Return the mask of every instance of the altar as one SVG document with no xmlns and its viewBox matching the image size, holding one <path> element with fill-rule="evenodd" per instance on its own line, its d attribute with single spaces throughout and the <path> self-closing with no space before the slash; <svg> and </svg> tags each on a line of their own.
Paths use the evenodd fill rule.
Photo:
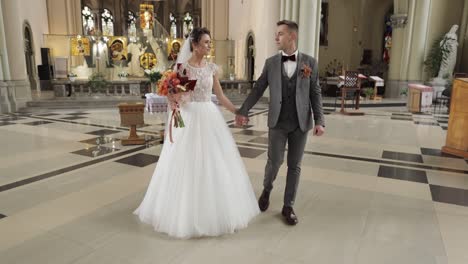
<svg viewBox="0 0 468 264">
<path fill-rule="evenodd" d="M 90 85 L 90 81 L 86 79 L 76 79 L 72 81 L 68 79 L 60 79 L 51 81 L 54 92 L 55 97 L 69 97 L 90 96 L 97 93 L 101 94 L 117 96 L 139 96 L 145 93 L 146 88 L 148 85 L 146 79 L 134 79 L 106 81 L 105 87 L 95 88 Z"/>
<path fill-rule="evenodd" d="M 146 104 L 145 108 L 146 112 L 154 114 L 159 113 L 167 113 L 168 110 L 167 97 L 158 95 L 153 93 L 147 93 L 146 95 L 145 93 L 146 100 Z M 211 101 L 216 104 L 218 104 L 218 100 L 215 94 L 211 94 Z"/>
</svg>

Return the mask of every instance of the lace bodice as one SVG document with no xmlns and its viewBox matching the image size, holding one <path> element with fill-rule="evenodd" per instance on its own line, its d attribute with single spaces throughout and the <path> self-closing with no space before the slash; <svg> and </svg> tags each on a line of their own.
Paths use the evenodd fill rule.
<svg viewBox="0 0 468 264">
<path fill-rule="evenodd" d="M 213 76 L 216 72 L 217 68 L 216 64 L 212 63 L 207 63 L 206 66 L 200 68 L 194 67 L 190 65 L 187 62 L 182 65 L 182 70 L 185 69 L 189 78 L 193 80 L 195 79 L 197 80 L 195 88 L 191 95 L 190 101 L 195 102 L 204 102 L 211 101 L 211 97 L 213 84 Z"/>
</svg>

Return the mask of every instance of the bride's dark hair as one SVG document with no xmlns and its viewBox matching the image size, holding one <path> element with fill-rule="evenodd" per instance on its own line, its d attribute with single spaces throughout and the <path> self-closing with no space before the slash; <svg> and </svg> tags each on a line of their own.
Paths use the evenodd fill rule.
<svg viewBox="0 0 468 264">
<path fill-rule="evenodd" d="M 201 27 L 203 28 L 195 27 L 190 34 L 190 36 L 191 44 L 198 44 L 204 34 L 206 34 L 211 37 L 210 32 L 206 27 Z M 190 45 L 190 51 L 193 51 L 193 49 L 192 45 Z"/>
</svg>

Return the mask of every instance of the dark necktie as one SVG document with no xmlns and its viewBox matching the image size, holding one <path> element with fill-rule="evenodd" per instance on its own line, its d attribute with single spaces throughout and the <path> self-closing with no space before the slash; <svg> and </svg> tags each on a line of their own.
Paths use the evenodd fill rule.
<svg viewBox="0 0 468 264">
<path fill-rule="evenodd" d="M 296 61 L 296 57 L 294 53 L 293 55 L 287 56 L 283 55 L 282 58 L 282 62 L 285 62 L 289 60 L 292 61 Z"/>
</svg>

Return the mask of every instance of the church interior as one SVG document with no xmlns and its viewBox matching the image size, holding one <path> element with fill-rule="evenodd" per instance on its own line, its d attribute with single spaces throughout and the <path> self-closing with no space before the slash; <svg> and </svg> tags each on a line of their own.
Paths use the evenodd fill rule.
<svg viewBox="0 0 468 264">
<path fill-rule="evenodd" d="M 0 0 L 0 210 L 0 263 L 73 264 L 98 263 L 291 263 L 362 263 L 455 264 L 468 263 L 468 74 L 468 0 L 38 0 Z M 270 209 L 256 216 L 246 228 L 222 236 L 178 239 L 155 231 L 132 214 L 144 195 L 172 127 L 170 106 L 166 96 L 160 94 L 160 77 L 178 66 L 178 59 L 194 28 L 205 27 L 211 31 L 211 49 L 204 59 L 217 66 L 217 75 L 224 94 L 238 109 L 254 89 L 268 59 L 279 52 L 274 38 L 279 20 L 289 20 L 298 23 L 297 50 L 316 59 L 326 127 L 323 136 L 308 135 L 301 166 L 301 176 L 294 208 L 300 219 L 295 227 L 282 222 L 281 211 L 288 164 L 282 163 L 271 196 Z M 236 126 L 236 116 L 221 105 L 219 98 L 213 93 L 210 100 L 217 105 L 234 139 L 257 198 L 262 194 L 265 165 L 268 159 L 269 135 L 270 93 L 268 89 L 249 113 L 249 124 Z"/>
</svg>

